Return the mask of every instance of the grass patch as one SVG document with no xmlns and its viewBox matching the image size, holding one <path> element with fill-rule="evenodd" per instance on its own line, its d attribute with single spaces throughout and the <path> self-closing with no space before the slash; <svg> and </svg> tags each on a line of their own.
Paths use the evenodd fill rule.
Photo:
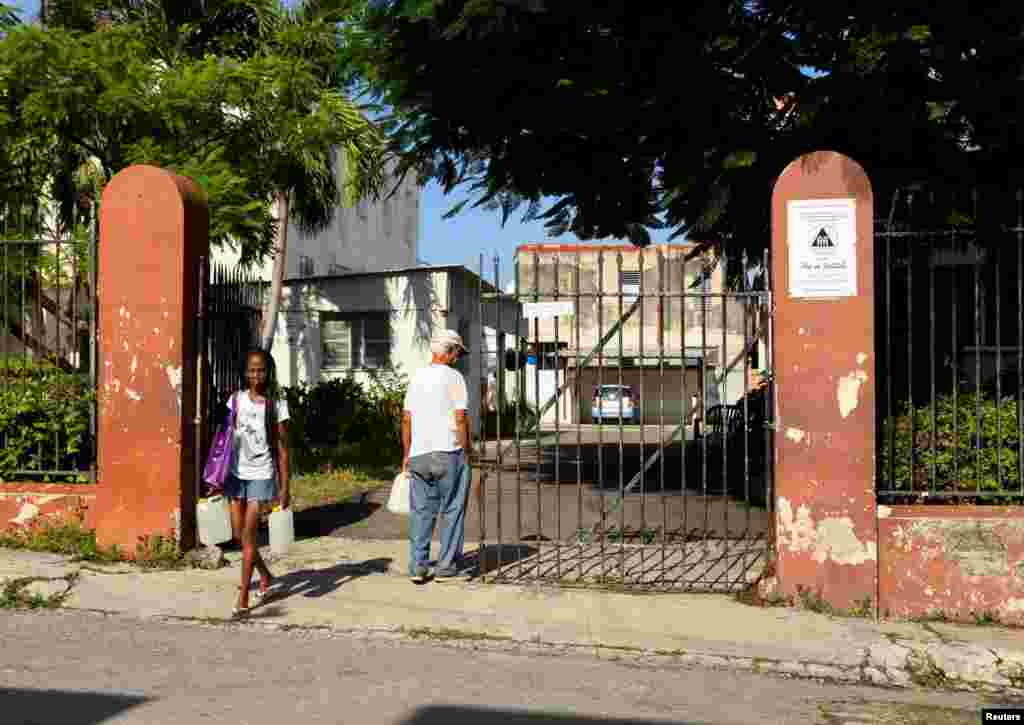
<svg viewBox="0 0 1024 725">
<path fill-rule="evenodd" d="M 355 465 L 338 467 L 292 477 L 291 485 L 292 508 L 297 511 L 338 503 L 366 491 L 390 484 L 398 470 L 398 466 L 365 466 Z"/>
<path fill-rule="evenodd" d="M 0 531 L 0 547 L 38 552 L 59 554 L 73 557 L 77 560 L 101 563 L 111 563 L 123 561 L 125 557 L 115 546 L 109 550 L 102 550 L 97 544 L 94 530 L 86 528 L 80 517 L 53 519 L 46 517 L 40 517 L 25 526 Z"/>
<path fill-rule="evenodd" d="M 186 568 L 185 558 L 173 536 L 155 535 L 140 537 L 136 548 L 135 565 L 145 569 L 170 570 Z"/>
<path fill-rule="evenodd" d="M 0 609 L 51 609 L 59 607 L 69 594 L 76 575 L 65 576 L 59 579 L 67 583 L 67 592 L 49 595 L 27 591 L 29 585 L 37 581 L 50 581 L 43 577 L 24 577 L 5 581 L 0 588 Z"/>
</svg>

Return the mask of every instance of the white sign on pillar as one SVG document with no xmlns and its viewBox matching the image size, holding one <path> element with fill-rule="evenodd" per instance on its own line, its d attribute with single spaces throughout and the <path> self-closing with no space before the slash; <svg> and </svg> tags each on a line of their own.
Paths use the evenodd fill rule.
<svg viewBox="0 0 1024 725">
<path fill-rule="evenodd" d="M 837 298 L 857 296 L 856 237 L 856 200 L 850 199 L 793 200 L 787 203 L 787 237 L 789 264 L 789 295 L 794 298 Z"/>
</svg>

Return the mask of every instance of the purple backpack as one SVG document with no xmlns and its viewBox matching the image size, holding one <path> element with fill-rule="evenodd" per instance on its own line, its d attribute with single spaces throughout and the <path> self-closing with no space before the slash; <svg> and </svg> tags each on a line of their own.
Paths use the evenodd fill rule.
<svg viewBox="0 0 1024 725">
<path fill-rule="evenodd" d="M 233 451 L 236 408 L 235 395 L 228 400 L 228 414 L 225 424 L 221 426 L 214 437 L 202 475 L 204 481 L 214 490 L 220 490 L 230 472 Z"/>
</svg>

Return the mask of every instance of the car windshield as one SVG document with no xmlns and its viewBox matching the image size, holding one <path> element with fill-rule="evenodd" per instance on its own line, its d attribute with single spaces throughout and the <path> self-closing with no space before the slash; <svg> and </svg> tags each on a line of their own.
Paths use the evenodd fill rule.
<svg viewBox="0 0 1024 725">
<path fill-rule="evenodd" d="M 604 400 L 619 400 L 620 390 L 623 396 L 623 397 L 632 398 L 632 390 L 629 388 L 621 388 L 617 387 L 605 387 L 600 390 L 600 397 Z"/>
</svg>

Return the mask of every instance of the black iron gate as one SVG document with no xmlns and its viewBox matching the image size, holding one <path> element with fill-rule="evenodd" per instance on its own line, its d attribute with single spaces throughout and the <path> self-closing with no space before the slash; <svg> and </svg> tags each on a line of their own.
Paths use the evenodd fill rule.
<svg viewBox="0 0 1024 725">
<path fill-rule="evenodd" d="M 243 356 L 248 351 L 259 346 L 262 318 L 262 308 L 265 284 L 249 269 L 241 267 L 231 268 L 204 260 L 201 271 L 198 331 L 200 355 L 199 372 L 199 402 L 200 420 L 198 424 L 200 460 L 205 460 L 207 448 L 217 427 L 222 421 L 228 396 L 245 385 Z"/>
<path fill-rule="evenodd" d="M 561 584 L 657 589 L 720 591 L 743 589 L 760 575 L 768 559 L 771 513 L 771 302 L 765 264 L 751 265 L 742 260 L 735 290 L 726 285 L 727 261 L 688 245 L 635 248 L 537 246 L 520 248 L 508 292 L 495 259 L 493 287 L 481 288 L 479 359 L 481 374 L 480 483 L 468 519 L 479 527 L 484 581 L 548 581 Z"/>
</svg>

